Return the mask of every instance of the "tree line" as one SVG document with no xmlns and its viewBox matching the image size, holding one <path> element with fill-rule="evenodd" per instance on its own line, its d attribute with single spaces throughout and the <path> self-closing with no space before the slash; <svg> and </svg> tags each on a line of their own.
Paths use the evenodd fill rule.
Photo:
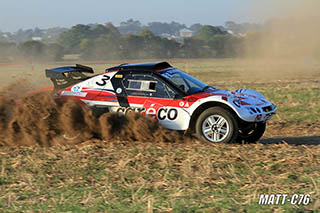
<svg viewBox="0 0 320 213">
<path fill-rule="evenodd" d="M 66 31 L 61 33 L 55 42 L 35 41 L 32 40 L 19 43 L 0 41 L 0 61 L 15 61 L 20 60 L 37 61 L 62 60 L 64 55 L 71 54 L 78 54 L 82 60 L 87 60 L 146 59 L 161 58 L 191 58 L 214 57 L 236 57 L 242 39 L 232 35 L 222 30 L 218 27 L 208 25 L 202 26 L 199 29 L 194 35 L 179 42 L 174 39 L 167 39 L 155 34 L 149 29 L 144 28 L 138 33 L 121 34 L 118 29 L 110 23 L 103 25 L 100 24 L 93 27 L 86 25 L 79 24 Z"/>
<path fill-rule="evenodd" d="M 52 41 L 34 41 L 34 40 L 17 43 L 13 42 L 0 41 L 0 61 L 61 61 L 65 55 L 73 54 L 79 56 L 79 60 L 110 60 L 176 58 L 220 58 L 241 57 L 247 55 L 255 56 L 258 50 L 264 48 L 264 44 L 265 38 L 271 36 L 266 26 L 262 26 L 251 24 L 240 25 L 233 22 L 226 22 L 227 29 L 215 26 L 195 24 L 190 27 L 196 31 L 192 37 L 188 37 L 181 40 L 169 39 L 160 36 L 161 32 L 165 32 L 177 34 L 178 30 L 186 26 L 173 22 L 169 24 L 155 22 L 151 23 L 146 26 L 142 26 L 139 22 L 133 20 L 129 20 L 121 24 L 119 28 L 115 27 L 110 23 L 105 24 L 87 25 L 79 24 L 59 34 L 56 40 Z M 284 39 L 281 44 L 285 47 L 287 40 Z M 126 30 L 127 34 L 120 33 Z M 287 45 L 292 45 L 292 42 Z"/>
</svg>

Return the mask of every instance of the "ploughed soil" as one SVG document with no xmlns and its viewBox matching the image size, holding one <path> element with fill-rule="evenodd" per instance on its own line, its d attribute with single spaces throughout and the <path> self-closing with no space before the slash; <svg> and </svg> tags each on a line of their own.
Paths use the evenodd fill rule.
<svg viewBox="0 0 320 213">
<path fill-rule="evenodd" d="M 130 113 L 125 116 L 117 113 L 107 113 L 97 118 L 93 115 L 91 110 L 86 106 L 73 101 L 63 102 L 62 100 L 53 98 L 51 92 L 43 92 L 24 95 L 23 88 L 13 85 L 4 92 L 1 92 L 0 99 L 0 146 L 28 146 L 39 145 L 44 147 L 48 147 L 56 145 L 72 145 L 99 140 L 103 141 L 148 142 L 157 143 L 166 142 L 185 143 L 196 139 L 191 136 L 186 136 L 176 131 L 169 130 L 157 124 L 156 120 L 136 113 Z M 283 142 L 301 144 L 320 144 L 320 126 L 311 126 L 307 124 L 296 126 L 288 126 L 284 123 L 273 123 L 271 122 L 264 137 L 261 141 L 263 143 L 279 143 Z"/>
</svg>

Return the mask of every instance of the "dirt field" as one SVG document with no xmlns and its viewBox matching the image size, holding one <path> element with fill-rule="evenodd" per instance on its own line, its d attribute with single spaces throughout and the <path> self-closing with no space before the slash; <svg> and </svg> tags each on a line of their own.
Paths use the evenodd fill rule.
<svg viewBox="0 0 320 213">
<path fill-rule="evenodd" d="M 0 82 L 2 90 L 0 98 L 0 157 L 0 210 L 8 212 L 27 211 L 56 211 L 95 212 L 99 211 L 152 212 L 184 212 L 195 211 L 214 212 L 247 211 L 251 212 L 268 211 L 281 212 L 319 209 L 320 161 L 320 68 L 319 64 L 307 65 L 301 61 L 301 66 L 293 65 L 287 62 L 248 61 L 231 59 L 207 60 L 172 60 L 172 65 L 188 72 L 214 87 L 225 89 L 250 88 L 260 91 L 279 108 L 278 113 L 270 121 L 265 135 L 257 144 L 237 145 L 216 145 L 199 143 L 195 138 L 183 136 L 173 131 L 166 130 L 149 119 L 136 115 L 126 118 L 111 114 L 95 119 L 87 109 L 70 103 L 64 105 L 53 103 L 48 94 L 44 93 L 24 98 L 18 106 L 11 99 L 25 96 L 27 90 L 50 86 L 50 81 L 44 77 L 44 69 L 63 65 L 65 64 L 7 65 L 0 65 Z M 265 206 L 258 205 L 258 198 L 261 193 L 311 194 L 311 202 L 308 206 L 290 204 Z M 93 66 L 97 73 L 116 63 L 100 64 L 84 64 Z M 32 146 L 23 148 L 16 147 L 17 145 Z M 123 131 L 115 131 L 116 126 Z"/>
<path fill-rule="evenodd" d="M 320 63 L 307 64 L 303 61 L 299 62 L 277 61 L 265 61 L 233 59 L 203 59 L 199 60 L 175 60 L 169 61 L 172 65 L 185 71 L 214 87 L 224 89 L 250 88 L 259 91 L 279 107 L 278 113 L 270 122 L 266 133 L 263 142 L 268 142 L 270 138 L 278 138 L 290 142 L 295 141 L 294 138 L 299 138 L 299 141 L 314 143 L 314 140 L 309 138 L 305 141 L 303 136 L 319 136 L 320 120 Z M 2 90 L 8 91 L 7 87 L 10 87 L 10 91 L 9 96 L 23 96 L 27 90 L 47 87 L 51 86 L 50 80 L 45 77 L 44 70 L 48 68 L 75 64 L 72 62 L 67 63 L 22 64 L 0 64 L 0 83 Z M 82 63 L 94 67 L 95 73 L 102 73 L 105 68 L 123 63 L 124 62 L 116 62 Z M 132 63 L 137 63 L 141 61 L 132 61 Z M 8 94 L 2 97 L 8 98 Z M 53 103 L 48 103 L 51 107 Z"/>
</svg>

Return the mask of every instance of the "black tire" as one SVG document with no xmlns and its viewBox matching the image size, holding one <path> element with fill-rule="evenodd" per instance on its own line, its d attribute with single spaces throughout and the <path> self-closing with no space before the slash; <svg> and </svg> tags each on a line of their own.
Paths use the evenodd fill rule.
<svg viewBox="0 0 320 213">
<path fill-rule="evenodd" d="M 239 129 L 239 134 L 238 132 L 237 142 L 241 142 L 240 143 L 243 141 L 245 142 L 252 143 L 257 142 L 263 135 L 266 129 L 266 123 L 264 122 L 259 122 L 257 123 L 250 123 L 245 126 L 246 127 L 240 128 Z"/>
<path fill-rule="evenodd" d="M 237 137 L 238 131 L 238 125 L 235 116 L 230 112 L 220 107 L 213 107 L 208 109 L 201 113 L 196 122 L 195 129 L 196 135 L 198 139 L 204 142 L 219 143 L 230 143 L 234 142 Z M 216 124 L 220 123 L 217 121 L 221 121 L 219 126 Z M 221 120 L 222 117 L 225 120 Z M 224 134 L 224 130 L 226 133 Z"/>
</svg>

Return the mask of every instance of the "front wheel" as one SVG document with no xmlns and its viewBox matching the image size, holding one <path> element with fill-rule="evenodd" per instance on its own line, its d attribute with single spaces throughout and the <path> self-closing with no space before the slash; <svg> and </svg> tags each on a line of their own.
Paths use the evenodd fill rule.
<svg viewBox="0 0 320 213">
<path fill-rule="evenodd" d="M 220 107 L 213 107 L 204 111 L 199 117 L 196 123 L 195 129 L 197 137 L 202 141 L 205 141 L 213 143 L 229 143 L 233 142 L 236 138 L 238 133 L 238 125 L 235 118 L 233 114 L 226 110 Z"/>
<path fill-rule="evenodd" d="M 264 122 L 260 122 L 258 123 L 250 123 L 241 128 L 239 128 L 239 131 L 237 141 L 240 142 L 244 141 L 249 143 L 253 143 L 259 140 L 263 135 L 266 129 L 266 123 Z"/>
</svg>

